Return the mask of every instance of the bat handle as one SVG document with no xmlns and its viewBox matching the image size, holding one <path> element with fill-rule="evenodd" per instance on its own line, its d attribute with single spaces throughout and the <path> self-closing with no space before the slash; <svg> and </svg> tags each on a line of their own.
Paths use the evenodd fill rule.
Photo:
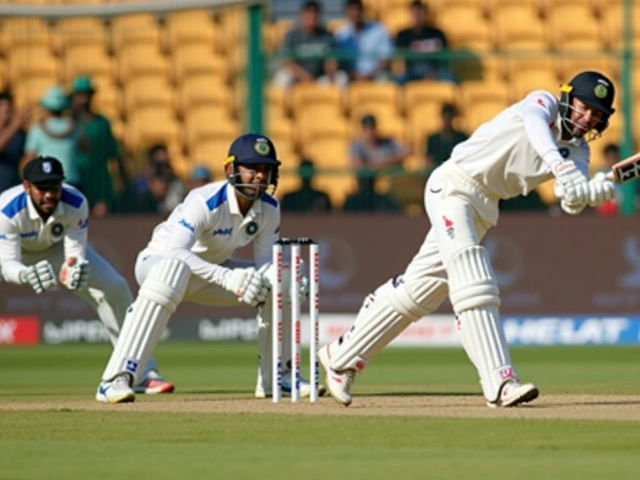
<svg viewBox="0 0 640 480">
<path fill-rule="evenodd" d="M 615 176 L 613 171 L 612 170 L 606 173 L 606 179 L 610 181 L 615 181 Z"/>
</svg>

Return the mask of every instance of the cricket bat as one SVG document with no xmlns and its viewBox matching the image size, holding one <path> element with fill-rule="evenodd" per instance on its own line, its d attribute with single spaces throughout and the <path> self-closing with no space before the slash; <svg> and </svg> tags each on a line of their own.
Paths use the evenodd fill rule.
<svg viewBox="0 0 640 480">
<path fill-rule="evenodd" d="M 640 178 L 640 152 L 633 155 L 614 164 L 611 169 L 606 175 L 607 180 L 620 184 L 626 183 L 626 182 Z"/>
</svg>

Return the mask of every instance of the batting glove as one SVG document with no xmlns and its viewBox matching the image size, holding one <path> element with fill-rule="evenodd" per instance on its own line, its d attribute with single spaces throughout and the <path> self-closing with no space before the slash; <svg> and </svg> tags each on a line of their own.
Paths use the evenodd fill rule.
<svg viewBox="0 0 640 480">
<path fill-rule="evenodd" d="M 598 172 L 589 182 L 589 189 L 590 191 L 588 204 L 592 207 L 597 207 L 610 200 L 616 199 L 616 188 L 614 183 L 606 179 L 606 174 L 602 172 Z"/>
<path fill-rule="evenodd" d="M 60 271 L 59 278 L 60 282 L 69 290 L 78 290 L 86 288 L 90 271 L 90 266 L 88 260 L 78 260 L 74 257 L 69 257 L 63 265 Z"/>
<path fill-rule="evenodd" d="M 576 167 L 575 163 L 571 161 L 559 160 L 551 165 L 551 169 L 556 179 L 556 195 L 560 197 L 572 208 L 578 208 L 586 206 L 589 200 L 590 193 L 588 177 Z"/>
<path fill-rule="evenodd" d="M 50 263 L 46 260 L 42 260 L 34 265 L 27 267 L 20 272 L 19 277 L 21 283 L 30 285 L 38 295 L 55 287 L 56 283 L 55 273 Z"/>
</svg>

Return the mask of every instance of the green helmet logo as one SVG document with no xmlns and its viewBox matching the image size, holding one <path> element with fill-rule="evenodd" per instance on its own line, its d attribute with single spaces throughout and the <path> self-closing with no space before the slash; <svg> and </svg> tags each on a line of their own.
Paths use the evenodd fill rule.
<svg viewBox="0 0 640 480">
<path fill-rule="evenodd" d="M 607 87 L 602 84 L 597 84 L 594 89 L 594 93 L 597 98 L 601 99 L 605 98 L 608 94 L 608 90 Z"/>
<path fill-rule="evenodd" d="M 257 153 L 264 156 L 269 154 L 270 152 L 270 148 L 267 142 L 263 139 L 258 139 L 256 142 L 254 147 Z"/>
</svg>

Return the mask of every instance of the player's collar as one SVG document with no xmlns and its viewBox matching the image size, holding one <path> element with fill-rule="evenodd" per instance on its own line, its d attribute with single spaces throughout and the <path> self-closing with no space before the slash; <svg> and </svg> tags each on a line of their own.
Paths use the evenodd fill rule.
<svg viewBox="0 0 640 480">
<path fill-rule="evenodd" d="M 227 195 L 229 206 L 229 210 L 230 214 L 235 215 L 243 216 L 241 212 L 238 204 L 237 195 L 236 189 L 229 183 L 227 183 Z M 262 203 L 261 199 L 255 199 L 246 215 L 249 215 L 251 211 L 257 214 L 262 213 Z"/>
</svg>

